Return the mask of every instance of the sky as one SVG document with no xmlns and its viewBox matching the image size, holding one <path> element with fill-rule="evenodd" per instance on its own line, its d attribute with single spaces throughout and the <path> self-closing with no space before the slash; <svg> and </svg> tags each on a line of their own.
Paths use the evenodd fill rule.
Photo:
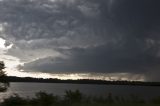
<svg viewBox="0 0 160 106">
<path fill-rule="evenodd" d="M 160 0 L 0 0 L 0 61 L 4 61 L 6 66 L 5 72 L 10 76 L 17 76 L 24 77 L 28 76 L 33 77 L 53 78 L 68 79 L 82 79 L 82 78 L 110 80 L 129 80 L 152 81 L 160 81 L 159 75 L 160 73 L 160 8 Z"/>
</svg>

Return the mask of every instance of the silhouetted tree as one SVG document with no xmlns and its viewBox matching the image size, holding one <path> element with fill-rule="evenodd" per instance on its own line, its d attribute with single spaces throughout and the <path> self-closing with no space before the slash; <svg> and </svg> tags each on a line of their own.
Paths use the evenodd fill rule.
<svg viewBox="0 0 160 106">
<path fill-rule="evenodd" d="M 5 72 L 2 70 L 5 69 L 5 65 L 3 61 L 0 61 L 0 92 L 2 92 L 6 91 L 9 86 L 9 82 L 7 81 Z"/>
</svg>

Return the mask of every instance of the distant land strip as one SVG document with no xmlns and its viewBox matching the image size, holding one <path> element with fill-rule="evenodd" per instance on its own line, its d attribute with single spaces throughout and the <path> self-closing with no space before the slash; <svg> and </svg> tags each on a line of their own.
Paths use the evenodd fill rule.
<svg viewBox="0 0 160 106">
<path fill-rule="evenodd" d="M 74 80 L 70 79 L 66 80 L 56 79 L 50 78 L 46 79 L 40 78 L 24 77 L 8 76 L 6 77 L 0 77 L 0 82 L 6 81 L 11 82 L 29 82 L 44 83 L 62 83 L 77 84 L 92 84 L 107 85 L 124 85 L 139 86 L 160 86 L 160 82 L 151 82 L 135 81 L 112 81 L 102 80 L 86 79 L 82 79 Z"/>
</svg>

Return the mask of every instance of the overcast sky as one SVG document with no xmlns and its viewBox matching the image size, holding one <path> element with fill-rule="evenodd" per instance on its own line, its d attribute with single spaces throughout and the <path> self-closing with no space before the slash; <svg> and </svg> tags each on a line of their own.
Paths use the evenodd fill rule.
<svg viewBox="0 0 160 106">
<path fill-rule="evenodd" d="M 7 68 L 6 70 L 8 75 L 27 76 L 53 77 L 58 76 L 61 78 L 90 78 L 111 79 L 111 77 L 116 79 L 139 80 L 156 81 L 160 81 L 159 75 L 160 73 L 160 8 L 160 0 L 0 0 L 0 60 L 5 62 Z"/>
</svg>

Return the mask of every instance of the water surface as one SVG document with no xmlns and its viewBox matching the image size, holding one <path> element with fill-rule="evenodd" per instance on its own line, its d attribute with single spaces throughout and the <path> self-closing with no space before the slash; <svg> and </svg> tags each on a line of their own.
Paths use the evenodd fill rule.
<svg viewBox="0 0 160 106">
<path fill-rule="evenodd" d="M 2 98 L 6 98 L 14 94 L 15 93 L 23 97 L 28 97 L 33 98 L 35 93 L 40 91 L 44 91 L 48 93 L 51 93 L 56 95 L 63 96 L 65 92 L 65 90 L 74 90 L 78 89 L 81 92 L 86 95 L 97 96 L 106 96 L 110 93 L 112 93 L 113 96 L 120 96 L 127 97 L 131 95 L 136 95 L 140 97 L 140 98 L 149 99 L 155 97 L 160 96 L 160 87 L 148 86 L 137 86 L 119 85 L 101 85 L 83 84 L 74 84 L 52 83 L 10 83 L 10 86 L 7 92 L 1 93 L 0 94 L 0 98 L 2 101 Z"/>
</svg>

